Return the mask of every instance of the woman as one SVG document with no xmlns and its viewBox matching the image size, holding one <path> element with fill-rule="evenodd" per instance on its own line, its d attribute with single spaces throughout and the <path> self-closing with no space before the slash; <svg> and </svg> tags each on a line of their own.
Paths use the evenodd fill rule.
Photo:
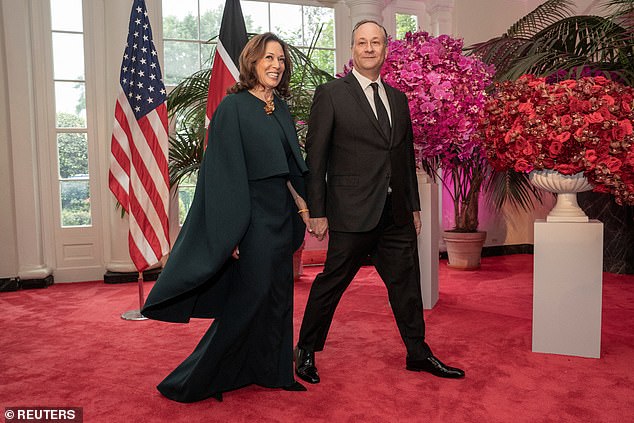
<svg viewBox="0 0 634 423">
<path fill-rule="evenodd" d="M 287 45 L 272 33 L 252 37 L 240 55 L 240 80 L 218 106 L 210 125 L 207 148 L 199 173 L 194 200 L 168 261 L 145 304 L 143 314 L 152 319 L 174 322 L 188 322 L 191 317 L 215 318 L 213 323 L 191 355 L 158 385 L 158 391 L 174 401 L 191 402 L 213 397 L 221 401 L 223 392 L 251 384 L 290 390 L 306 390 L 294 380 L 292 360 L 293 336 L 293 284 L 292 255 L 302 242 L 308 215 L 306 204 L 298 192 L 303 193 L 303 175 L 307 170 L 300 151 L 292 118 L 285 102 L 278 97 L 288 94 L 291 66 Z"/>
</svg>

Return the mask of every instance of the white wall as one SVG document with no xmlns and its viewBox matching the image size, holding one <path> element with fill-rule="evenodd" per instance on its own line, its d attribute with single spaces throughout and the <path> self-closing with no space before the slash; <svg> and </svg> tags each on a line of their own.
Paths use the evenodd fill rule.
<svg viewBox="0 0 634 423">
<path fill-rule="evenodd" d="M 520 0 L 455 0 L 455 5 L 453 19 L 454 35 L 464 39 L 464 45 L 467 46 L 493 38 L 502 35 L 515 22 L 531 10 L 526 1 Z"/>
</svg>

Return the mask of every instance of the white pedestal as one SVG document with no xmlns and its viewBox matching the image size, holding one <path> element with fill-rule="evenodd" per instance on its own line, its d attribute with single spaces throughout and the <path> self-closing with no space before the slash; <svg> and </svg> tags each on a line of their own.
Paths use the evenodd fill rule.
<svg viewBox="0 0 634 423">
<path fill-rule="evenodd" d="M 439 227 L 438 204 L 438 185 L 431 182 L 430 178 L 425 174 L 418 173 L 418 184 L 421 209 L 421 215 L 422 229 L 418 239 L 419 263 L 421 274 L 420 282 L 424 309 L 432 309 L 438 300 L 439 295 L 438 290 L 439 247 Z"/>
<path fill-rule="evenodd" d="M 532 351 L 595 358 L 600 358 L 601 332 L 602 290 L 603 234 L 603 224 L 595 220 L 585 223 L 562 223 L 537 220 L 534 225 L 534 274 Z"/>
</svg>

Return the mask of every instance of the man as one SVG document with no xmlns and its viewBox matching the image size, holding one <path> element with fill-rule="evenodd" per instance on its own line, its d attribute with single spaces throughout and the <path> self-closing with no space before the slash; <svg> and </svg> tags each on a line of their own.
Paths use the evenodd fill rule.
<svg viewBox="0 0 634 423">
<path fill-rule="evenodd" d="M 378 22 L 366 20 L 356 24 L 352 34 L 353 71 L 343 78 L 329 82 L 317 88 L 312 105 L 306 146 L 309 175 L 307 181 L 307 198 L 310 211 L 310 231 L 321 240 L 329 230 L 329 243 L 325 267 L 313 283 L 306 307 L 296 350 L 296 375 L 310 383 L 319 383 L 314 353 L 323 349 L 336 306 L 366 257 L 370 255 L 377 270 L 386 285 L 390 302 L 400 334 L 407 348 L 406 369 L 413 371 L 425 371 L 440 377 L 453 378 L 465 377 L 462 370 L 446 366 L 434 356 L 426 343 L 419 278 L 417 236 L 421 228 L 420 209 L 415 168 L 412 129 L 406 95 L 380 81 L 380 71 L 387 54 L 387 32 Z"/>
</svg>

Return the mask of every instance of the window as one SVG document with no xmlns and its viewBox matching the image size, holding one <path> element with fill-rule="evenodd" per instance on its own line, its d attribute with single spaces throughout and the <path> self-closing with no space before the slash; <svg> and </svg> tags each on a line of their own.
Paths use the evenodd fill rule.
<svg viewBox="0 0 634 423">
<path fill-rule="evenodd" d="M 418 29 L 418 20 L 416 15 L 396 13 L 396 39 L 404 39 L 407 32 L 416 32 Z"/>
<path fill-rule="evenodd" d="M 82 0 L 51 0 L 51 19 L 55 97 L 56 134 L 61 223 L 62 227 L 92 225 L 90 198 L 88 155 L 88 136 L 86 120 L 86 110 L 84 56 L 84 41 L 82 11 Z"/>
<path fill-rule="evenodd" d="M 162 0 L 164 53 L 163 68 L 164 81 L 168 90 L 200 69 L 210 68 L 215 47 L 216 37 L 219 33 L 225 0 Z M 335 74 L 335 16 L 333 8 L 304 5 L 242 0 L 241 5 L 246 27 L 248 33 L 259 33 L 271 31 L 290 44 L 304 51 L 317 66 L 331 74 Z M 196 182 L 196 174 L 179 184 L 178 193 L 179 223 L 183 223 L 192 201 Z"/>
<path fill-rule="evenodd" d="M 334 8 L 321 7 L 280 3 L 271 3 L 251 1 L 242 1 L 241 4 L 248 33 L 259 33 L 271 31 L 288 43 L 303 50 L 308 54 L 317 66 L 331 74 L 335 74 Z"/>
<path fill-rule="evenodd" d="M 176 85 L 184 78 L 205 67 L 212 67 L 210 63 L 215 45 L 215 38 L 219 32 L 225 0 L 163 0 L 164 76 L 165 85 Z M 287 42 L 306 51 L 312 46 L 311 58 L 321 68 L 332 74 L 335 70 L 334 8 L 252 1 L 242 1 L 241 6 L 245 20 L 247 32 L 251 33 L 274 32 Z"/>
<path fill-rule="evenodd" d="M 224 0 L 165 0 L 162 2 L 163 20 L 164 55 L 164 85 L 176 85 L 184 78 L 205 67 L 210 67 L 214 44 L 208 42 L 218 34 L 224 6 Z"/>
</svg>

